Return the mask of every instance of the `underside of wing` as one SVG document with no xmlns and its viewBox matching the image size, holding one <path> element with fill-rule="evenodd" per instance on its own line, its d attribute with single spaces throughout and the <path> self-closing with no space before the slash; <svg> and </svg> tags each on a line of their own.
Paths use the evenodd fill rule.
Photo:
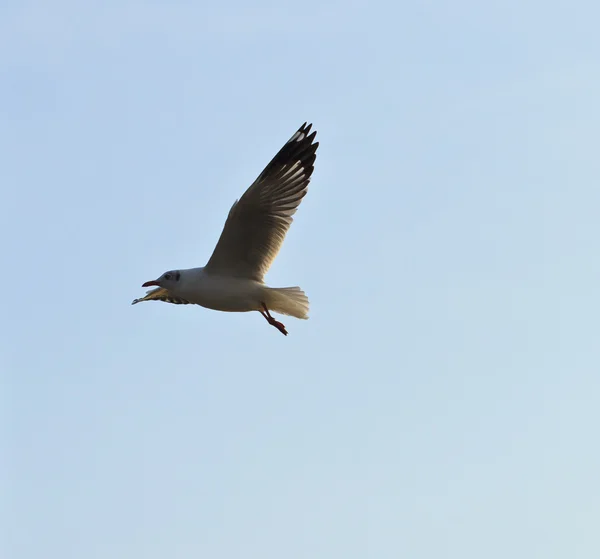
<svg viewBox="0 0 600 559">
<path fill-rule="evenodd" d="M 136 299 L 132 301 L 132 305 L 142 302 L 147 301 L 161 301 L 170 303 L 175 304 L 192 304 L 186 300 L 179 297 L 173 296 L 167 289 L 159 287 L 155 289 L 148 291 L 146 296 Z"/>
<path fill-rule="evenodd" d="M 207 273 L 247 278 L 261 281 L 280 249 L 298 206 L 306 193 L 314 167 L 318 142 L 313 142 L 317 132 L 310 133 L 312 125 L 304 123 L 283 147 L 244 194 L 232 207 L 216 247 L 205 269 Z"/>
</svg>

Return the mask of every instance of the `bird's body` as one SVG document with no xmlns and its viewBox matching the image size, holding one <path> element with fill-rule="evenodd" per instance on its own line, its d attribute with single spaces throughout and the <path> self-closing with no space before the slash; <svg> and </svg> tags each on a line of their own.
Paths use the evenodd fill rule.
<svg viewBox="0 0 600 559">
<path fill-rule="evenodd" d="M 263 283 L 252 279 L 215 275 L 206 272 L 204 267 L 185 270 L 179 270 L 181 277 L 178 283 L 173 289 L 169 290 L 172 296 L 181 298 L 191 304 L 196 304 L 209 309 L 225 312 L 241 312 L 260 311 L 264 302 L 271 311 L 293 316 L 297 318 L 307 318 L 308 306 L 308 299 L 304 298 L 307 304 L 299 305 L 298 297 L 302 292 L 298 287 L 288 288 L 270 288 Z M 288 305 L 286 299 L 290 299 Z"/>
<path fill-rule="evenodd" d="M 264 293 L 268 288 L 263 284 L 255 280 L 228 276 L 212 275 L 205 272 L 204 267 L 186 270 L 182 270 L 181 285 L 174 293 L 189 301 L 209 309 L 227 312 L 246 312 L 259 310 L 261 301 L 264 297 Z"/>
<path fill-rule="evenodd" d="M 167 272 L 157 279 L 145 283 L 142 287 L 157 286 L 144 297 L 134 300 L 133 304 L 144 301 L 157 300 L 178 304 L 196 304 L 209 309 L 227 312 L 240 312 L 259 311 L 269 323 L 287 335 L 286 328 L 269 314 L 273 311 L 303 319 L 308 318 L 309 301 L 303 291 L 299 287 L 271 288 L 264 284 L 263 278 L 279 250 L 298 206 L 306 193 L 314 165 L 318 143 L 313 143 L 316 131 L 309 135 L 311 125 L 305 123 L 288 141 L 244 194 L 232 207 L 214 252 L 206 266 L 202 267 Z"/>
</svg>

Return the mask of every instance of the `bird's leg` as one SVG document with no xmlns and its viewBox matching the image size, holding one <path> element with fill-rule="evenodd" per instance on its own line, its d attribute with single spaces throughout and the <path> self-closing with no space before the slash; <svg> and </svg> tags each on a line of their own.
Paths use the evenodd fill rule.
<svg viewBox="0 0 600 559">
<path fill-rule="evenodd" d="M 283 334 L 287 336 L 288 333 L 284 325 L 280 322 L 274 319 L 270 313 L 265 303 L 261 303 L 264 310 L 258 310 L 267 321 L 270 324 L 275 327 Z"/>
</svg>

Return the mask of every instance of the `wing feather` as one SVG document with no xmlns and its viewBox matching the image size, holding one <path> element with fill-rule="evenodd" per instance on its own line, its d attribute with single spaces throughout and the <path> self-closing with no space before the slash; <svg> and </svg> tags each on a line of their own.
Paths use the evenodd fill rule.
<svg viewBox="0 0 600 559">
<path fill-rule="evenodd" d="M 231 208 L 223 230 L 213 253 L 205 268 L 206 273 L 253 279 L 261 282 L 278 253 L 298 207 L 306 193 L 314 167 L 318 142 L 313 142 L 317 132 L 309 133 L 313 125 L 304 123 L 276 155 L 238 201 Z"/>
<path fill-rule="evenodd" d="M 175 304 L 191 304 L 190 302 L 177 296 L 173 296 L 167 289 L 161 287 L 148 291 L 146 296 L 136 299 L 132 301 L 132 305 L 142 302 L 147 301 L 156 300 L 170 303 Z"/>
</svg>

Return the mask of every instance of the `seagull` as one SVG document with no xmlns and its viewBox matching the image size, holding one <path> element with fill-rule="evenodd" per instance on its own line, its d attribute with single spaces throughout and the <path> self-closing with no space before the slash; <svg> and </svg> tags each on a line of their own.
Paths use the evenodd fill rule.
<svg viewBox="0 0 600 559">
<path fill-rule="evenodd" d="M 246 191 L 231 207 L 219 240 L 207 264 L 203 267 L 167 271 L 157 279 L 145 282 L 142 287 L 157 287 L 147 292 L 146 296 L 134 300 L 132 304 L 148 301 L 160 301 L 176 304 L 195 304 L 209 309 L 227 312 L 240 312 L 259 311 L 267 322 L 288 336 L 285 326 L 271 315 L 271 311 L 301 319 L 308 319 L 309 300 L 300 287 L 271 288 L 265 285 L 263 279 L 279 251 L 299 205 L 306 194 L 313 170 L 319 143 L 314 141 L 317 131 L 310 132 L 312 124 L 304 123 L 280 150 Z"/>
</svg>

